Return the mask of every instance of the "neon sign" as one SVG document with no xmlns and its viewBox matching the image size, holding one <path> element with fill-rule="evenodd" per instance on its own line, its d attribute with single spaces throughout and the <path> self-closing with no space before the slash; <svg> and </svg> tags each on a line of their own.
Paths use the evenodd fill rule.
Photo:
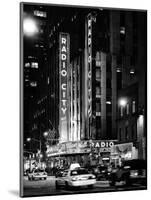
<svg viewBox="0 0 151 200">
<path fill-rule="evenodd" d="M 87 24 L 87 55 L 88 55 L 87 57 L 88 61 L 87 59 L 88 65 L 87 83 L 88 91 L 88 116 L 91 117 L 92 113 L 92 104 L 91 106 L 92 102 L 92 16 L 90 15 L 88 15 Z"/>
<path fill-rule="evenodd" d="M 68 88 L 67 85 L 68 69 L 69 63 L 69 35 L 66 33 L 60 33 L 59 42 L 60 43 L 59 48 L 59 63 L 60 81 L 60 137 L 62 141 L 66 141 L 68 136 L 67 121 L 68 121 L 67 116 L 68 118 L 67 109 L 67 89 Z"/>
</svg>

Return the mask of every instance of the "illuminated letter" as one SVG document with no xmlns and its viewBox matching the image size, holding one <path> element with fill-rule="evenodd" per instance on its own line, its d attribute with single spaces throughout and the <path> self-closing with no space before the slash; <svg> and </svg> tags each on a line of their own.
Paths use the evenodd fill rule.
<svg viewBox="0 0 151 200">
<path fill-rule="evenodd" d="M 104 148 L 105 146 L 105 142 L 101 142 L 101 147 Z"/>
<path fill-rule="evenodd" d="M 115 145 L 113 144 L 115 143 L 111 142 L 109 143 L 109 147 L 111 147 Z"/>
<path fill-rule="evenodd" d="M 91 56 L 89 56 L 88 59 L 88 63 L 92 62 L 91 61 Z"/>
<path fill-rule="evenodd" d="M 91 36 L 91 29 L 88 29 L 88 36 Z"/>
<path fill-rule="evenodd" d="M 62 100 L 63 106 L 66 106 L 66 101 L 68 100 Z"/>
<path fill-rule="evenodd" d="M 66 70 L 62 70 L 61 73 L 62 76 L 66 76 L 67 75 L 67 71 Z"/>
<path fill-rule="evenodd" d="M 91 20 L 88 20 L 88 27 L 92 26 L 91 25 Z"/>
<path fill-rule="evenodd" d="M 91 71 L 89 71 L 88 74 L 88 78 L 91 78 Z"/>
<path fill-rule="evenodd" d="M 64 60 L 66 60 L 66 55 L 64 54 L 63 53 L 61 59 Z"/>
<path fill-rule="evenodd" d="M 88 38 L 88 45 L 91 45 L 91 38 Z"/>
<path fill-rule="evenodd" d="M 66 38 L 62 38 L 62 44 L 66 44 Z"/>
<path fill-rule="evenodd" d="M 62 96 L 63 94 L 63 98 L 67 97 L 66 96 L 66 92 L 64 90 Z"/>
<path fill-rule="evenodd" d="M 67 109 L 68 108 L 62 108 L 60 109 L 64 112 L 62 113 L 65 114 Z"/>
<path fill-rule="evenodd" d="M 62 84 L 62 89 L 65 90 L 66 90 L 66 84 L 64 84 L 66 83 Z"/>
<path fill-rule="evenodd" d="M 63 69 L 64 68 L 66 68 L 66 63 L 64 61 L 62 64 Z"/>
<path fill-rule="evenodd" d="M 66 47 L 64 45 L 61 50 L 62 52 L 66 52 Z"/>
</svg>

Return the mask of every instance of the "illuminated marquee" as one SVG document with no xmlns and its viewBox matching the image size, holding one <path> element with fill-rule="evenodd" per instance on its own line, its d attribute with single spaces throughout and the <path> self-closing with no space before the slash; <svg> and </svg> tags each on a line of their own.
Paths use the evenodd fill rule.
<svg viewBox="0 0 151 200">
<path fill-rule="evenodd" d="M 60 80 L 60 137 L 61 141 L 66 141 L 67 139 L 67 132 L 68 134 L 67 123 L 68 119 L 67 118 L 68 114 L 67 116 L 67 81 L 68 74 L 69 58 L 69 35 L 66 33 L 60 33 L 59 43 L 60 41 L 59 50 L 60 50 L 59 57 L 59 62 Z"/>
</svg>

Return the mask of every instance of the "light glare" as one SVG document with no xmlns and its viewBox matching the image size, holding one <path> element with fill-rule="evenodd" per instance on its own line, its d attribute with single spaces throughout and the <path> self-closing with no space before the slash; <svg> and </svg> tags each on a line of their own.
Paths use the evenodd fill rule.
<svg viewBox="0 0 151 200">
<path fill-rule="evenodd" d="M 23 28 L 24 32 L 27 36 L 32 36 L 38 32 L 38 29 L 36 23 L 33 19 L 29 18 L 28 18 L 24 20 Z"/>
<path fill-rule="evenodd" d="M 119 103 L 121 107 L 122 105 L 123 107 L 126 106 L 127 102 L 126 99 L 120 99 Z"/>
</svg>

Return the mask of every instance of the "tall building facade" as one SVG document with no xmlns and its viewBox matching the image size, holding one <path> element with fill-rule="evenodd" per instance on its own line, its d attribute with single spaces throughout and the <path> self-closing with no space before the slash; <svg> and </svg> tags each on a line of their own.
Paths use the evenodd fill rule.
<svg viewBox="0 0 151 200">
<path fill-rule="evenodd" d="M 116 24 L 113 28 L 114 33 L 118 30 L 119 34 L 118 38 L 119 44 L 114 47 L 114 43 L 113 46 L 114 52 L 119 51 L 116 58 L 117 68 L 117 74 L 116 72 L 117 80 L 117 133 L 117 137 L 119 145 L 115 145 L 115 152 L 118 153 L 121 159 L 145 159 L 146 149 L 145 150 L 146 136 L 146 132 L 145 128 L 146 126 L 145 122 L 146 116 L 146 104 L 147 104 L 145 99 L 146 95 L 146 86 L 144 81 L 146 80 L 146 70 L 147 66 L 146 61 L 146 49 L 147 51 L 146 40 L 147 29 L 146 20 L 146 13 L 130 12 L 132 11 L 126 12 L 122 11 L 117 18 Z M 113 18 L 116 19 L 116 17 Z"/>
<path fill-rule="evenodd" d="M 39 143 L 44 143 L 39 141 L 42 139 L 42 133 L 45 129 L 45 125 L 44 116 L 46 116 L 48 110 L 46 104 L 47 94 L 46 96 L 47 88 L 47 82 L 48 60 L 48 51 L 47 53 L 48 48 L 47 41 L 44 39 L 47 35 L 47 9 L 42 6 L 34 6 L 24 5 L 24 29 L 28 29 L 24 31 L 24 46 L 23 44 L 24 52 L 24 93 L 24 136 L 25 144 L 24 149 L 26 153 L 34 156 L 38 149 L 39 149 L 43 146 Z M 30 34 L 30 26 L 31 21 L 29 20 L 33 20 L 37 27 L 38 31 L 36 31 L 34 35 Z M 31 139 L 28 141 L 29 137 Z"/>
</svg>

